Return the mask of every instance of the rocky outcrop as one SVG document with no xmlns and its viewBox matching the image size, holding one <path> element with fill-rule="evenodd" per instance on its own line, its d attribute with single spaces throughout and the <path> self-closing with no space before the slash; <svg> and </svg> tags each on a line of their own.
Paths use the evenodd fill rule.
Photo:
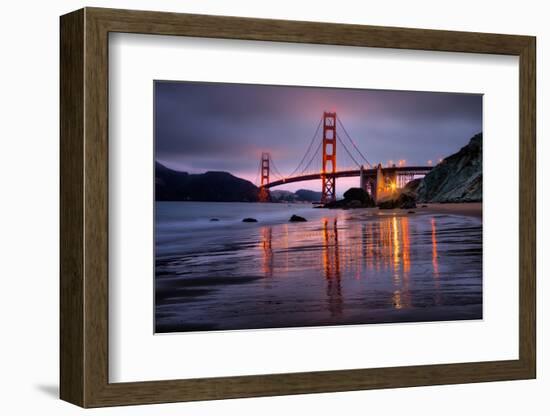
<svg viewBox="0 0 550 416">
<path fill-rule="evenodd" d="M 421 178 L 417 178 L 410 181 L 405 185 L 402 191 L 409 194 L 416 196 L 418 188 L 419 187 L 422 180 Z"/>
<path fill-rule="evenodd" d="M 393 209 L 397 208 L 404 209 L 411 209 L 416 208 L 416 199 L 414 193 L 410 192 L 407 192 L 405 188 L 399 193 L 398 193 L 393 197 L 388 198 L 378 201 L 378 207 L 381 209 Z"/>
<path fill-rule="evenodd" d="M 291 222 L 308 222 L 306 221 L 308 220 L 303 217 L 296 215 L 292 215 L 290 219 L 288 220 Z"/>
<path fill-rule="evenodd" d="M 479 133 L 471 139 L 469 143 L 456 153 L 446 158 L 424 177 L 420 183 L 416 192 L 418 202 L 477 202 L 482 201 L 482 134 Z"/>
<path fill-rule="evenodd" d="M 349 188 L 344 194 L 344 199 L 331 202 L 325 204 L 324 207 L 327 208 L 366 208 L 375 206 L 375 202 L 367 192 L 360 188 Z"/>
</svg>

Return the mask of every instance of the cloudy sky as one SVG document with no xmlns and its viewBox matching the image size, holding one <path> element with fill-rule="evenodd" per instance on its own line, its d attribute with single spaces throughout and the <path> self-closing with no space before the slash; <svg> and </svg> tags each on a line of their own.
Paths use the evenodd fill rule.
<svg viewBox="0 0 550 416">
<path fill-rule="evenodd" d="M 346 130 L 369 162 L 386 164 L 390 161 L 406 160 L 406 164 L 424 165 L 453 153 L 468 142 L 469 138 L 482 130 L 482 96 L 475 94 L 458 94 L 425 92 L 294 87 L 215 83 L 197 83 L 157 81 L 155 85 L 155 141 L 156 159 L 170 168 L 193 173 L 201 173 L 211 170 L 226 171 L 254 182 L 257 175 L 261 151 L 269 151 L 278 170 L 285 176 L 293 171 L 300 162 L 310 143 L 324 111 L 335 111 Z M 347 154 L 342 145 L 337 142 L 337 169 L 354 166 L 354 162 Z M 280 189 L 295 190 L 301 188 L 320 190 L 318 180 L 285 186 Z M 337 187 L 340 194 L 358 182 L 358 178 L 338 179 Z M 353 149 L 339 124 L 336 131 L 348 148 Z M 321 167 L 320 152 L 310 165 L 310 170 Z M 310 155 L 314 152 L 321 137 L 320 131 L 316 136 Z M 358 162 L 363 161 L 356 152 L 351 152 Z"/>
</svg>

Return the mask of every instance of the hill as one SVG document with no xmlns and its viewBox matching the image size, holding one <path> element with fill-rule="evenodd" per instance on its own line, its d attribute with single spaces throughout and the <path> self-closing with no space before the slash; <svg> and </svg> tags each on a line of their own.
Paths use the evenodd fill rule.
<svg viewBox="0 0 550 416">
<path fill-rule="evenodd" d="M 304 189 L 300 189 L 295 192 L 284 190 L 270 190 L 271 200 L 273 202 L 317 202 L 321 200 L 322 193 L 320 192 L 309 190 Z"/>
<path fill-rule="evenodd" d="M 258 200 L 258 189 L 255 185 L 248 181 L 234 176 L 227 172 L 219 172 L 211 171 L 201 174 L 191 174 L 170 169 L 156 161 L 155 166 L 155 200 L 160 201 L 201 201 L 224 202 L 254 202 Z"/>
</svg>

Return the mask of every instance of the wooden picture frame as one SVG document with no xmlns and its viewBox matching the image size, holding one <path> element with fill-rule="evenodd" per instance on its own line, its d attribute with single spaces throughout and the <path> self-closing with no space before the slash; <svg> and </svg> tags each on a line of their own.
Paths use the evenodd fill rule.
<svg viewBox="0 0 550 416">
<path fill-rule="evenodd" d="M 535 37 L 306 22 L 92 8 L 86 8 L 61 16 L 61 95 L 61 170 L 60 367 L 60 395 L 62 399 L 83 407 L 92 407 L 342 391 L 536 378 L 535 281 L 536 216 L 535 81 Z M 514 360 L 297 373 L 122 383 L 110 383 L 108 377 L 108 67 L 108 36 L 110 32 L 271 41 L 509 55 L 519 56 L 520 76 L 519 108 L 520 120 L 520 183 L 519 324 L 519 360 Z"/>
</svg>

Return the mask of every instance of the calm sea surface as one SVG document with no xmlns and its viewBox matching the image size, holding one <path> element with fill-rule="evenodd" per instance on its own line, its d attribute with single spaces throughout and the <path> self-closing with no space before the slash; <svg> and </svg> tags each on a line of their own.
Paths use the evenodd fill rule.
<svg viewBox="0 0 550 416">
<path fill-rule="evenodd" d="M 157 332 L 171 332 L 399 322 L 482 319 L 482 219 L 420 209 L 411 214 L 404 210 L 382 210 L 374 209 L 340 210 L 315 209 L 307 204 L 156 202 L 156 240 L 155 319 Z M 288 219 L 293 213 L 309 219 L 304 223 L 289 223 Z M 255 217 L 259 223 L 242 223 L 244 217 Z"/>
</svg>

